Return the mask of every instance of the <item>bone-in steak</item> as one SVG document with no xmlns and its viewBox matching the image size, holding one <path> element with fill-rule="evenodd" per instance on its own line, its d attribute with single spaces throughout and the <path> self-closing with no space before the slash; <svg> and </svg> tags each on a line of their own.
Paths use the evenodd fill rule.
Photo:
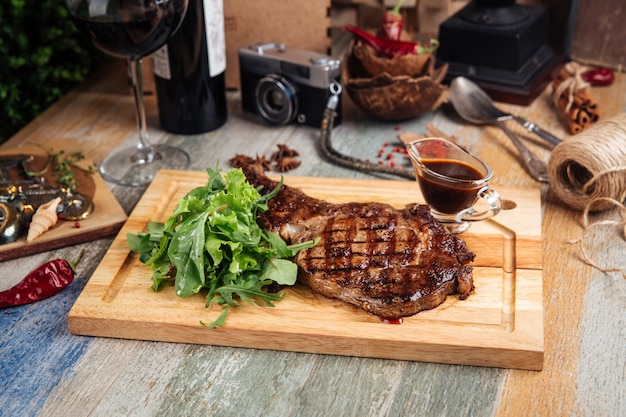
<svg viewBox="0 0 626 417">
<path fill-rule="evenodd" d="M 296 243 L 321 237 L 320 243 L 314 248 L 301 250 L 296 259 L 299 269 L 299 280 L 316 292 L 328 297 L 343 300 L 379 317 L 396 318 L 414 315 L 420 311 L 434 308 L 443 303 L 449 294 L 459 294 L 460 300 L 468 297 L 473 289 L 472 268 L 469 264 L 475 256 L 458 237 L 452 235 L 431 216 L 427 206 L 412 205 L 400 210 L 382 202 L 334 204 L 313 198 L 294 188 L 284 185 L 280 192 L 268 202 L 269 210 L 259 214 L 259 222 L 263 227 L 277 232 L 289 243 Z M 249 182 L 256 186 L 263 186 L 262 193 L 272 191 L 278 184 L 266 176 L 257 165 L 242 167 Z"/>
</svg>

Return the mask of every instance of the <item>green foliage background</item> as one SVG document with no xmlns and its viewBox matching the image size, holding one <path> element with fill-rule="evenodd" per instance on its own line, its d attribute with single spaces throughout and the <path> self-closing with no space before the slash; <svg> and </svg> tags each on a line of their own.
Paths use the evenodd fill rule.
<svg viewBox="0 0 626 417">
<path fill-rule="evenodd" d="M 0 0 L 0 143 L 4 142 L 86 77 L 105 56 L 94 48 L 86 37 L 79 35 L 70 18 L 66 9 L 64 0 Z"/>
</svg>

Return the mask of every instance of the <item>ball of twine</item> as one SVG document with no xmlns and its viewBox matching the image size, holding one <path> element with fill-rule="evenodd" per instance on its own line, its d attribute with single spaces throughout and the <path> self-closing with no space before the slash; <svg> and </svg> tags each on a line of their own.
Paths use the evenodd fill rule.
<svg viewBox="0 0 626 417">
<path fill-rule="evenodd" d="M 622 203 L 626 192 L 626 112 L 616 116 L 599 122 L 588 129 L 568 139 L 555 147 L 551 153 L 548 165 L 548 177 L 551 189 L 563 202 L 573 208 L 581 210 L 601 211 L 615 206 L 615 201 Z"/>
</svg>

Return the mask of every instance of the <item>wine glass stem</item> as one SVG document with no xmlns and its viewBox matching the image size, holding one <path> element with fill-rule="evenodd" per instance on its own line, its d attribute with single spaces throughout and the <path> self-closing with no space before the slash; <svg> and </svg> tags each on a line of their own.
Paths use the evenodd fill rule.
<svg viewBox="0 0 626 417">
<path fill-rule="evenodd" d="M 143 96 L 142 70 L 141 59 L 128 59 L 128 65 L 131 85 L 134 97 L 138 132 L 137 151 L 136 155 L 132 158 L 135 163 L 149 163 L 153 161 L 155 156 L 154 150 L 149 141 Z"/>
</svg>

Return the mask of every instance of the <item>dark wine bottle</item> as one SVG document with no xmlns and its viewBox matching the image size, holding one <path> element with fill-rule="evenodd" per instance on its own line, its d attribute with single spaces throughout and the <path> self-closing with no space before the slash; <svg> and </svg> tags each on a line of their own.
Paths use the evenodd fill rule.
<svg viewBox="0 0 626 417">
<path fill-rule="evenodd" d="M 169 132 L 179 134 L 198 134 L 214 130 L 222 126 L 227 118 L 227 110 L 225 86 L 226 55 L 225 46 L 223 0 L 189 0 L 187 13 L 180 28 L 167 44 L 152 55 L 160 123 L 162 128 Z"/>
</svg>

